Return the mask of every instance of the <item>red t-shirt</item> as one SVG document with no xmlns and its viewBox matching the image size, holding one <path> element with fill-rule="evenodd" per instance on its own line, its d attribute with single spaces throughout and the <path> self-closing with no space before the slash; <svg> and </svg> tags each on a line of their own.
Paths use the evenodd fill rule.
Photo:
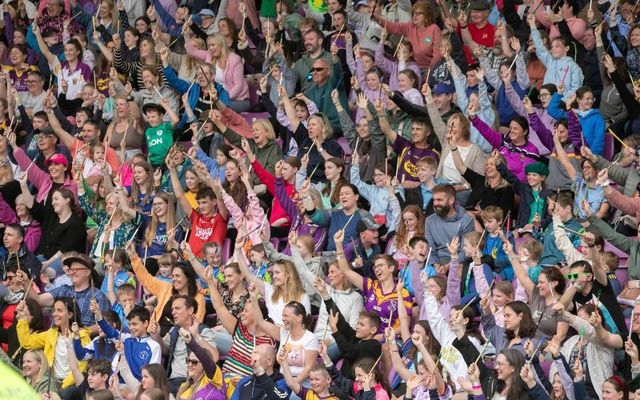
<svg viewBox="0 0 640 400">
<path fill-rule="evenodd" d="M 493 48 L 494 46 L 495 26 L 488 23 L 487 22 L 483 28 L 478 28 L 474 23 L 470 23 L 466 26 L 474 42 L 483 47 L 488 48 Z M 464 50 L 468 63 L 471 64 L 475 63 L 476 61 L 473 55 L 467 46 L 465 44 Z M 458 27 L 458 32 L 460 32 L 460 27 Z"/>
<path fill-rule="evenodd" d="M 205 217 L 196 210 L 192 210 L 190 217 L 191 229 L 188 241 L 194 254 L 199 257 L 201 256 L 201 251 L 205 243 L 214 242 L 220 246 L 222 246 L 227 230 L 227 220 L 218 213 L 211 217 Z"/>
</svg>

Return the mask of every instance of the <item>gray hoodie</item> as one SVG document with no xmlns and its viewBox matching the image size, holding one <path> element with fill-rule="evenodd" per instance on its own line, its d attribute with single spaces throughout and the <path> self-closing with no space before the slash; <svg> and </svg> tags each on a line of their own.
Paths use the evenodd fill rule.
<svg viewBox="0 0 640 400">
<path fill-rule="evenodd" d="M 447 245 L 455 237 L 461 237 L 466 233 L 474 231 L 474 222 L 472 217 L 461 206 L 456 203 L 454 207 L 456 212 L 452 217 L 443 219 L 435 213 L 427 217 L 425 224 L 425 236 L 432 250 L 430 261 L 443 264 L 449 262 L 450 256 Z M 462 240 L 460 240 L 459 259 L 463 259 L 462 246 Z"/>
</svg>

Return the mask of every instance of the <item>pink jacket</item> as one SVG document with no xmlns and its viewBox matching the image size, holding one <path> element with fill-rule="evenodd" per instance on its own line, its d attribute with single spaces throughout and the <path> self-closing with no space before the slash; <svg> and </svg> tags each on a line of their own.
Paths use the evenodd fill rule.
<svg viewBox="0 0 640 400">
<path fill-rule="evenodd" d="M 242 59 L 235 53 L 229 52 L 226 65 L 224 69 L 223 83 L 222 85 L 228 93 L 231 100 L 241 101 L 249 99 L 249 89 L 244 76 L 244 67 Z M 195 48 L 191 43 L 186 43 L 185 48 L 188 55 L 198 60 L 213 64 L 211 55 L 208 51 Z"/>
<path fill-rule="evenodd" d="M 53 181 L 49 173 L 43 171 L 34 163 L 28 171 L 28 179 L 38 190 L 36 201 L 43 204 L 47 197 L 53 185 Z M 23 171 L 27 170 L 32 161 L 21 148 L 17 147 L 13 152 L 14 157 Z M 67 175 L 63 187 L 68 189 L 73 192 L 76 203 L 78 202 L 77 187 L 76 183 Z"/>
<path fill-rule="evenodd" d="M 248 192 L 247 195 L 249 202 L 246 212 L 243 212 L 241 208 L 237 205 L 231 196 L 224 191 L 222 191 L 223 201 L 230 215 L 233 219 L 234 225 L 239 232 L 242 219 L 245 218 L 246 222 L 245 226 L 250 239 L 252 243 L 261 243 L 269 240 L 270 230 L 270 224 L 264 220 L 265 215 L 264 211 L 260 206 L 259 201 L 256 195 L 253 191 Z M 260 236 L 261 230 L 265 232 L 267 237 L 264 241 Z M 259 229 L 261 224 L 263 229 Z"/>
<path fill-rule="evenodd" d="M 28 226 L 24 226 L 25 230 L 24 244 L 25 244 L 28 250 L 35 253 L 36 249 L 38 248 L 42 233 L 42 230 L 39 221 L 33 219 Z"/>
<path fill-rule="evenodd" d="M 435 68 L 441 57 L 439 46 L 441 41 L 441 30 L 435 23 L 423 28 L 416 28 L 412 22 L 394 22 L 385 20 L 380 22 L 381 25 L 386 27 L 389 33 L 397 35 L 403 35 L 412 44 L 413 50 L 413 56 L 416 63 L 421 68 Z"/>
<path fill-rule="evenodd" d="M 227 0 L 226 5 L 225 11 L 228 18 L 232 19 L 236 26 L 240 29 L 242 28 L 243 19 L 242 14 L 239 10 L 240 0 Z M 261 26 L 254 0 L 243 0 L 246 10 L 247 15 L 254 30 L 257 30 Z"/>
<path fill-rule="evenodd" d="M 610 194 L 605 195 L 611 206 L 620 210 L 624 214 L 630 215 L 635 217 L 640 222 L 640 198 L 633 198 L 623 194 L 617 190 L 613 189 Z"/>
<path fill-rule="evenodd" d="M 221 122 L 231 130 L 247 138 L 253 138 L 253 129 L 251 125 L 246 120 L 246 119 L 231 109 L 227 107 L 221 112 L 222 117 Z"/>
</svg>

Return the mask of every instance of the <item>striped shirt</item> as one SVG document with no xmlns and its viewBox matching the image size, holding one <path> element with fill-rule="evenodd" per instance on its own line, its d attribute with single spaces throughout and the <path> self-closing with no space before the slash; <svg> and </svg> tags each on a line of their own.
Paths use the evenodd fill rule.
<svg viewBox="0 0 640 400">
<path fill-rule="evenodd" d="M 251 366 L 251 355 L 254 349 L 254 334 L 247 329 L 243 324 L 238 323 L 234 331 L 232 346 L 223 365 L 223 372 L 226 376 L 230 374 L 241 378 L 253 374 L 253 370 Z M 268 336 L 255 337 L 255 346 L 266 344 L 273 347 L 275 346 L 275 340 Z"/>
</svg>

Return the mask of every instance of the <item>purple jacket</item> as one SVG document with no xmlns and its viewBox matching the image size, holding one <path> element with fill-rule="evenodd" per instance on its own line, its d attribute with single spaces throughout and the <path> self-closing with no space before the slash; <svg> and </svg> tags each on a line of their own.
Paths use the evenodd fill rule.
<svg viewBox="0 0 640 400">
<path fill-rule="evenodd" d="M 309 223 L 304 222 L 304 214 L 300 214 L 295 203 L 287 194 L 285 188 L 285 181 L 280 177 L 275 179 L 275 195 L 292 222 L 291 225 L 291 229 L 293 229 L 297 232 L 298 236 L 308 235 L 313 237 L 315 244 L 315 252 L 320 253 L 326 244 L 328 228 Z M 283 252 L 284 254 L 291 255 L 288 243 L 287 246 Z"/>
<path fill-rule="evenodd" d="M 529 117 L 520 98 L 511 85 L 507 85 L 505 89 L 506 98 L 516 113 L 524 117 Z M 549 130 L 552 131 L 556 121 L 552 116 L 550 116 L 546 109 L 534 107 L 535 113 L 544 126 Z M 546 154 L 552 150 L 553 144 L 549 147 L 545 143 L 541 137 L 537 129 L 530 125 L 530 130 L 535 132 L 536 136 L 530 136 L 529 140 L 540 150 L 541 154 Z M 547 151 L 537 144 L 547 147 L 548 151 Z M 528 121 L 532 124 L 531 120 Z"/>
<path fill-rule="evenodd" d="M 521 182 L 526 182 L 526 176 L 525 169 L 526 165 L 537 162 L 540 158 L 538 149 L 532 143 L 528 142 L 523 146 L 516 146 L 511 143 L 508 136 L 504 136 L 500 133 L 495 131 L 479 118 L 473 118 L 471 121 L 473 125 L 487 141 L 505 157 L 507 166 L 518 178 Z"/>
<path fill-rule="evenodd" d="M 398 82 L 398 72 L 400 72 L 398 62 L 386 58 L 384 54 L 384 44 L 381 40 L 376 48 L 375 55 L 376 65 L 389 76 L 389 85 L 392 90 L 396 91 L 400 90 Z M 418 66 L 414 61 L 405 62 L 405 69 L 409 69 L 415 72 L 418 77 L 417 88 L 421 87 L 422 72 Z"/>
<path fill-rule="evenodd" d="M 42 171 L 35 163 L 29 168 L 31 160 L 21 148 L 18 147 L 13 150 L 13 155 L 21 169 L 25 172 L 28 168 L 28 179 L 38 190 L 36 201 L 43 205 L 53 185 L 53 181 L 49 173 Z M 76 183 L 67 174 L 63 187 L 69 189 L 74 195 L 76 203 L 78 202 L 77 187 Z"/>
</svg>

